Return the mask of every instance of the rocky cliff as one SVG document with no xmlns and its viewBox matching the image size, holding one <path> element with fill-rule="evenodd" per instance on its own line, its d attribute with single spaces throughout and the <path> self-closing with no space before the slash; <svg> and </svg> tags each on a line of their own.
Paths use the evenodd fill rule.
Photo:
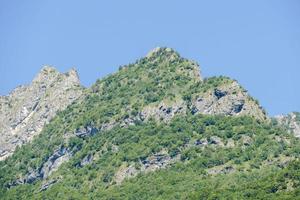
<svg viewBox="0 0 300 200">
<path fill-rule="evenodd" d="M 293 112 L 287 115 L 280 115 L 275 117 L 275 119 L 279 125 L 280 125 L 286 128 L 289 132 L 293 133 L 296 137 L 300 138 L 300 113 L 298 112 Z"/>
<path fill-rule="evenodd" d="M 34 136 L 39 134 L 43 128 L 55 115 L 57 111 L 65 109 L 70 104 L 81 96 L 83 92 L 83 88 L 80 86 L 80 82 L 76 71 L 73 69 L 64 74 L 51 67 L 45 66 L 34 79 L 31 84 L 18 87 L 7 96 L 0 96 L 0 159 L 1 161 L 13 153 L 16 147 L 32 140 Z"/>
</svg>

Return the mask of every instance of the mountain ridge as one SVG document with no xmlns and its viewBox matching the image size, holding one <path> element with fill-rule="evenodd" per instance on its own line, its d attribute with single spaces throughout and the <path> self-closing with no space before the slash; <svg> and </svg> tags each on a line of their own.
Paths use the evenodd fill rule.
<svg viewBox="0 0 300 200">
<path fill-rule="evenodd" d="M 222 81 L 230 83 L 213 91 L 207 91 L 201 92 L 203 97 L 196 95 L 197 91 L 193 94 L 189 96 L 191 102 L 187 103 L 182 101 L 184 90 L 189 90 L 193 87 L 202 87 L 200 85 L 210 81 L 209 79 L 204 80 L 201 74 L 200 66 L 195 62 L 181 57 L 180 54 L 173 49 L 166 47 L 156 47 L 145 56 L 134 63 L 121 67 L 119 71 L 97 81 L 90 89 L 95 92 L 100 87 L 104 87 L 97 83 L 112 77 L 120 77 L 117 84 L 129 84 L 124 82 L 127 78 L 128 71 L 139 74 L 138 80 L 144 84 L 151 84 L 151 88 L 144 90 L 149 93 L 146 97 L 148 98 L 146 104 L 152 103 L 152 101 L 161 102 L 160 105 L 152 106 L 146 106 L 139 114 L 139 116 L 133 116 L 125 121 L 125 125 L 131 123 L 135 120 L 146 119 L 150 117 L 161 118 L 166 118 L 167 122 L 175 113 L 180 112 L 178 109 L 185 111 L 190 106 L 194 113 L 235 115 L 236 114 L 248 114 L 261 119 L 266 119 L 266 115 L 259 105 L 247 93 L 237 82 L 221 76 Z M 76 70 L 72 69 L 68 72 L 63 74 L 59 73 L 54 67 L 48 66 L 44 66 L 33 80 L 31 85 L 37 85 L 42 88 L 50 87 L 56 81 L 63 83 L 60 79 L 65 79 L 66 83 L 75 87 L 80 87 L 80 81 Z M 5 149 L 1 149 L 1 159 L 5 159 L 8 153 L 10 156 L 14 148 L 24 142 L 31 140 L 33 135 L 37 134 L 41 131 L 41 127 L 35 133 L 29 134 L 18 134 L 21 135 L 29 135 L 24 139 L 16 139 L 10 142 L 10 147 L 3 145 Z M 148 90 L 152 89 L 164 91 L 166 98 L 156 99 L 156 95 L 150 95 Z M 61 108 L 55 108 L 53 113 L 51 113 L 49 118 L 41 123 L 47 123 L 55 114 L 57 110 L 60 110 L 73 102 L 73 99 Z M 5 132 L 14 131 L 14 128 L 10 128 L 4 127 L 6 120 L 0 127 L 1 134 Z M 27 86 L 21 86 L 12 91 L 11 96 L 18 93 L 22 90 L 26 90 Z M 173 97 L 180 105 L 165 103 L 174 101 L 169 99 L 169 96 Z M 15 136 L 8 134 L 8 138 L 4 139 L 5 141 L 12 140 Z M 112 121 L 103 126 L 111 127 L 116 121 Z M 66 91 L 69 85 L 61 85 Z M 164 112 L 168 109 L 173 111 L 169 113 Z M 173 81 L 176 85 L 170 85 Z M 136 104 L 142 103 L 137 100 Z M 2 114 L 3 119 L 7 117 Z M 139 88 L 140 91 L 146 88 Z M 77 94 L 80 96 L 81 91 Z M 2 99 L 8 98 L 4 96 Z M 4 100 L 2 104 L 6 104 Z M 2 144 L 6 144 L 3 140 Z M 168 79 L 166 77 L 171 75 Z"/>
<path fill-rule="evenodd" d="M 0 163 L 0 191 L 6 199 L 42 197 L 53 199 L 74 198 L 123 199 L 127 195 L 137 197 L 129 191 L 136 191 L 139 187 L 140 197 L 147 199 L 154 197 L 168 199 L 205 198 L 194 190 L 195 185 L 187 183 L 185 179 L 179 180 L 173 177 L 184 175 L 195 183 L 207 185 L 225 177 L 237 178 L 245 175 L 249 180 L 242 179 L 231 184 L 246 194 L 234 193 L 234 198 L 257 198 L 257 193 L 250 193 L 239 186 L 248 183 L 258 183 L 260 194 L 270 198 L 278 194 L 285 195 L 290 191 L 298 191 L 296 169 L 289 171 L 293 175 L 285 177 L 286 170 L 297 166 L 299 158 L 298 147 L 299 142 L 287 129 L 271 120 L 256 100 L 252 98 L 242 86 L 236 81 L 224 76 L 219 77 L 203 78 L 197 63 L 181 57 L 178 53 L 169 48 L 156 48 L 145 57 L 132 64 L 122 66 L 119 71 L 96 81 L 91 87 L 80 91 L 80 95 L 54 116 L 32 140 L 16 149 L 15 153 Z M 57 74 L 54 68 L 45 68 L 37 82 L 44 84 L 44 74 Z M 156 193 L 154 188 L 156 184 L 170 196 L 165 196 L 163 192 Z M 76 73 L 71 72 L 71 87 L 76 81 Z M 177 194 L 172 185 L 179 187 L 181 192 Z M 266 176 L 265 182 L 260 179 L 252 177 Z M 226 182 L 222 182 L 227 189 L 222 193 L 230 191 Z M 277 177 L 276 181 L 269 181 L 273 176 Z M 141 188 L 133 183 L 140 181 Z M 163 176 L 164 181 L 156 177 Z M 186 184 L 176 184 L 182 181 Z"/>
</svg>

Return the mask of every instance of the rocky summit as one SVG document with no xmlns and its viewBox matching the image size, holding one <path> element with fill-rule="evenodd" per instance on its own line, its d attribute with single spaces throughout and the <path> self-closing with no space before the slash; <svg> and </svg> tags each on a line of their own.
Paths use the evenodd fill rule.
<svg viewBox="0 0 300 200">
<path fill-rule="evenodd" d="M 16 147 L 28 142 L 32 140 L 34 136 L 38 135 L 46 124 L 54 117 L 57 112 L 64 109 L 83 94 L 83 89 L 80 85 L 80 82 L 76 70 L 73 69 L 64 74 L 60 73 L 53 67 L 45 66 L 34 79 L 31 84 L 18 87 L 7 96 L 1 96 L 0 99 L 0 160 L 2 160 L 13 153 Z"/>
<path fill-rule="evenodd" d="M 203 77 L 197 62 L 182 57 L 173 48 L 159 47 L 151 51 L 144 57 L 131 64 L 121 66 L 118 71 L 98 80 L 89 88 L 84 89 L 80 84 L 76 71 L 72 70 L 63 74 L 50 67 L 44 67 L 31 84 L 17 88 L 7 96 L 0 97 L 0 132 L 1 136 L 0 147 L 1 158 L 0 165 L 0 198 L 5 199 L 297 199 L 300 193 L 299 162 L 299 113 L 271 118 L 255 99 L 235 80 L 224 76 L 216 77 Z"/>
</svg>

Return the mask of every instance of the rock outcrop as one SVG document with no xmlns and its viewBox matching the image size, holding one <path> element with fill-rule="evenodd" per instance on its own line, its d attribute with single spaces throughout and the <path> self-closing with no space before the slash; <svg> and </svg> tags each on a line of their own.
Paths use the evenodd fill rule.
<svg viewBox="0 0 300 200">
<path fill-rule="evenodd" d="M 139 119 L 143 121 L 146 120 L 150 119 L 148 118 L 153 118 L 157 120 L 161 120 L 165 122 L 169 122 L 176 114 L 184 114 L 186 113 L 187 107 L 186 102 L 182 101 L 176 101 L 171 103 L 161 102 L 158 105 L 154 106 L 147 106 L 143 108 L 139 115 Z"/>
<path fill-rule="evenodd" d="M 266 119 L 266 115 L 264 111 L 255 100 L 253 100 L 243 88 L 235 81 L 231 81 L 231 82 L 220 86 L 217 88 L 210 90 L 203 94 L 198 95 L 198 97 L 192 102 L 193 106 L 192 110 L 194 114 L 199 113 L 203 114 L 222 115 L 232 116 L 237 115 L 246 115 L 255 117 L 255 118 L 263 120 Z"/>
<path fill-rule="evenodd" d="M 53 179 L 55 180 L 46 181 L 43 183 L 40 189 L 40 193 L 42 191 L 48 190 L 47 189 L 59 181 L 60 180 Z"/>
<path fill-rule="evenodd" d="M 44 180 L 48 177 L 60 167 L 60 165 L 67 161 L 72 157 L 72 153 L 69 149 L 64 147 L 61 147 L 55 151 L 47 160 L 47 161 L 43 163 L 42 167 L 38 169 L 30 169 L 26 175 L 25 176 L 18 179 L 9 184 L 8 187 L 13 187 L 22 184 L 29 183 L 33 183 L 38 180 Z"/>
<path fill-rule="evenodd" d="M 156 105 L 150 105 L 143 108 L 136 120 L 140 120 L 143 121 L 152 118 L 166 122 L 169 122 L 172 118 L 178 114 L 185 114 L 187 111 L 193 114 L 207 114 L 214 115 L 237 116 L 244 115 L 251 116 L 257 119 L 262 120 L 268 120 L 267 116 L 265 112 L 262 108 L 241 86 L 235 81 L 230 80 L 231 82 L 222 85 L 216 88 L 209 90 L 206 93 L 192 94 L 198 97 L 193 99 L 190 106 L 189 102 L 182 100 L 178 100 L 171 102 L 163 101 Z"/>
<path fill-rule="evenodd" d="M 152 155 L 139 162 L 139 166 L 137 169 L 133 164 L 129 164 L 129 166 L 123 165 L 120 168 L 116 173 L 115 176 L 114 180 L 117 184 L 121 184 L 126 178 L 130 178 L 134 177 L 140 173 L 147 173 L 156 171 L 160 169 L 163 169 L 169 166 L 180 159 L 180 154 L 175 157 L 170 157 L 168 153 L 166 151 L 162 151 L 160 152 Z"/>
<path fill-rule="evenodd" d="M 83 94 L 83 89 L 80 85 L 79 79 L 76 71 L 73 69 L 68 72 L 63 74 L 51 67 L 45 66 L 34 79 L 30 85 L 22 86 L 17 88 L 7 96 L 0 96 L 0 159 L 1 161 L 13 153 L 16 147 L 32 140 L 34 136 L 39 134 L 44 126 L 46 124 L 54 117 L 57 112 L 64 109 Z"/>
<path fill-rule="evenodd" d="M 43 166 L 39 171 L 39 177 L 41 177 L 43 179 L 47 178 L 49 176 L 58 169 L 61 164 L 67 161 L 72 157 L 72 153 L 68 148 L 62 147 L 61 148 L 55 151 L 48 159 L 43 165 Z"/>
<path fill-rule="evenodd" d="M 294 134 L 296 138 L 297 137 L 300 138 L 300 113 L 296 112 L 294 112 L 287 115 L 284 115 L 276 116 L 275 119 L 278 123 L 280 125 L 284 127 L 290 132 Z"/>
<path fill-rule="evenodd" d="M 99 131 L 98 129 L 92 126 L 84 126 L 86 127 L 82 127 L 75 130 L 74 133 L 77 137 L 84 137 L 91 136 L 95 134 Z"/>
</svg>

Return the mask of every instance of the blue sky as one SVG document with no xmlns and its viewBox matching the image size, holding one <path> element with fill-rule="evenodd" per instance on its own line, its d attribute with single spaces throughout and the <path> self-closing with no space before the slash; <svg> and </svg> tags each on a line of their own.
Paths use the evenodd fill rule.
<svg viewBox="0 0 300 200">
<path fill-rule="evenodd" d="M 159 0 L 143 1 L 139 0 L 117 1 L 113 0 L 107 1 L 51 0 L 39 1 L 5 0 L 0 2 L 0 95 L 6 95 L 18 85 L 29 83 L 38 72 L 43 65 L 52 65 L 63 73 L 74 66 L 78 71 L 83 85 L 88 86 L 94 83 L 96 79 L 116 71 L 120 65 L 130 63 L 143 56 L 156 46 L 167 46 L 176 49 L 182 56 L 195 60 L 200 64 L 202 73 L 206 77 L 216 75 L 226 75 L 238 80 L 267 110 L 270 115 L 300 110 L 300 94 L 299 90 L 300 82 L 300 0 L 265 0 L 237 1 L 227 0 L 211 1 L 189 0 L 185 1 L 173 0 Z"/>
</svg>

